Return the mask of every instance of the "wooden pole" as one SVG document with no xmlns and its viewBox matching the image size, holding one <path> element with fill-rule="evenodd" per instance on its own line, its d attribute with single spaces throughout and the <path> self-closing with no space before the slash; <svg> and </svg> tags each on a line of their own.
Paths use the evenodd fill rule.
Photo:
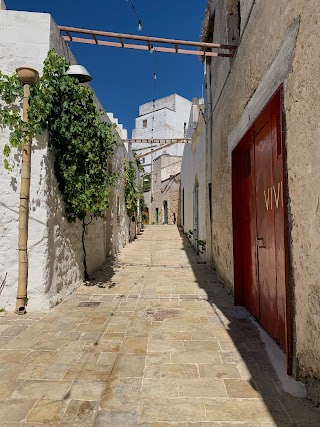
<svg viewBox="0 0 320 427">
<path fill-rule="evenodd" d="M 22 157 L 21 178 L 19 213 L 19 235 L 18 240 L 19 260 L 18 283 L 18 287 L 15 312 L 18 314 L 26 314 L 27 294 L 28 272 L 28 254 L 27 250 L 28 236 L 28 222 L 29 210 L 30 188 L 31 162 L 31 142 L 29 136 L 23 148 Z M 30 93 L 30 85 L 26 82 L 23 86 L 24 93 L 23 98 L 23 121 L 28 122 L 29 99 Z"/>
</svg>

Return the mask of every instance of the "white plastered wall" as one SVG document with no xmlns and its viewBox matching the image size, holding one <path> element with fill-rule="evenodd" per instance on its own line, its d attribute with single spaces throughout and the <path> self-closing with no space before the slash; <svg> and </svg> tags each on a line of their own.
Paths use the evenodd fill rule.
<svg viewBox="0 0 320 427">
<path fill-rule="evenodd" d="M 64 205 L 54 173 L 54 157 L 48 149 L 46 133 L 38 141 L 33 141 L 31 187 L 28 248 L 29 264 L 28 295 L 30 299 L 28 306 L 29 311 L 47 310 L 59 302 L 83 281 L 83 273 L 82 225 L 79 220 L 73 224 L 68 223 L 64 214 Z M 76 62 L 71 52 L 61 37 L 59 30 L 49 14 L 8 11 L 1 10 L 0 15 L 0 68 L 2 72 L 11 75 L 17 67 L 26 66 L 42 71 L 43 63 L 49 49 L 53 48 L 72 63 Z M 20 176 L 20 153 L 13 152 L 11 158 L 13 169 L 11 173 L 4 171 L 2 149 L 9 136 L 9 129 L 0 130 L 0 181 L 1 185 L 0 202 L 0 279 L 6 278 L 4 289 L 0 297 L 0 306 L 10 310 L 14 309 L 17 286 L 18 256 L 17 250 L 18 232 L 18 216 Z M 95 220 L 88 226 L 85 241 L 89 274 L 104 263 L 107 257 L 119 251 L 128 241 L 128 222 L 124 201 L 123 170 L 123 159 L 128 155 L 121 142 L 116 148 L 113 158 L 113 170 L 119 173 L 117 184 L 110 198 L 109 218 Z M 120 213 L 120 224 L 111 221 L 118 209 Z M 97 108 L 103 108 L 96 97 Z M 105 114 L 104 120 L 111 122 Z M 117 196 L 119 201 L 117 209 Z"/>
</svg>

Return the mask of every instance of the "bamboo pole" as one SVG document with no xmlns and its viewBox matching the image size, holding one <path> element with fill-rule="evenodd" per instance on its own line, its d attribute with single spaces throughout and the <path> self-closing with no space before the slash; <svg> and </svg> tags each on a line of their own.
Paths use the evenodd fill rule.
<svg viewBox="0 0 320 427">
<path fill-rule="evenodd" d="M 28 136 L 23 147 L 22 155 L 21 176 L 19 215 L 19 230 L 18 243 L 19 257 L 18 280 L 18 287 L 15 312 L 20 315 L 26 314 L 27 296 L 28 272 L 28 253 L 27 249 L 28 241 L 28 227 L 29 209 L 30 189 L 31 167 L 31 141 Z M 23 85 L 23 121 L 28 123 L 28 117 L 30 90 L 30 83 L 34 83 L 38 77 L 38 73 L 34 70 L 27 68 L 17 69 L 17 73 Z"/>
<path fill-rule="evenodd" d="M 30 187 L 31 163 L 31 140 L 28 138 L 23 148 L 22 156 L 21 179 L 19 213 L 19 236 L 18 241 L 19 257 L 18 288 L 16 304 L 16 314 L 26 314 L 27 293 L 28 271 L 28 254 L 27 250 L 28 236 L 28 223 L 29 209 Z M 30 86 L 27 82 L 23 87 L 24 91 L 23 102 L 23 121 L 27 123 L 28 119 L 29 100 L 30 92 Z"/>
</svg>

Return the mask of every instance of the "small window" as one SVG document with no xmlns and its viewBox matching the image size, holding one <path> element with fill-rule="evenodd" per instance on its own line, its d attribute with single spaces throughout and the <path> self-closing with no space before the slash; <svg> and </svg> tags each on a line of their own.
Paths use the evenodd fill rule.
<svg viewBox="0 0 320 427">
<path fill-rule="evenodd" d="M 143 128 L 146 128 L 147 126 L 147 120 L 143 120 Z"/>
<path fill-rule="evenodd" d="M 144 156 L 141 160 L 142 160 L 142 163 L 145 163 L 146 160 Z"/>
<path fill-rule="evenodd" d="M 187 137 L 187 124 L 188 123 L 184 122 L 184 137 Z"/>
</svg>

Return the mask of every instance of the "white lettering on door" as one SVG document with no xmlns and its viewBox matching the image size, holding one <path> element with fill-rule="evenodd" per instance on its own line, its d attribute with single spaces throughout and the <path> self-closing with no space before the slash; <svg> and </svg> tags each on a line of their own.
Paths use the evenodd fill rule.
<svg viewBox="0 0 320 427">
<path fill-rule="evenodd" d="M 276 185 L 277 186 L 274 185 L 271 187 L 264 190 L 264 198 L 267 211 L 268 211 L 270 207 L 270 210 L 272 210 L 274 205 L 277 210 L 279 207 L 279 203 L 281 199 L 282 206 L 283 208 L 283 183 L 281 182 Z"/>
<path fill-rule="evenodd" d="M 268 196 L 266 196 L 266 191 L 264 191 L 264 200 L 265 198 L 266 209 L 269 210 L 270 193 L 270 189 L 268 187 L 267 192 Z M 271 196 L 272 198 L 272 195 Z"/>
</svg>

